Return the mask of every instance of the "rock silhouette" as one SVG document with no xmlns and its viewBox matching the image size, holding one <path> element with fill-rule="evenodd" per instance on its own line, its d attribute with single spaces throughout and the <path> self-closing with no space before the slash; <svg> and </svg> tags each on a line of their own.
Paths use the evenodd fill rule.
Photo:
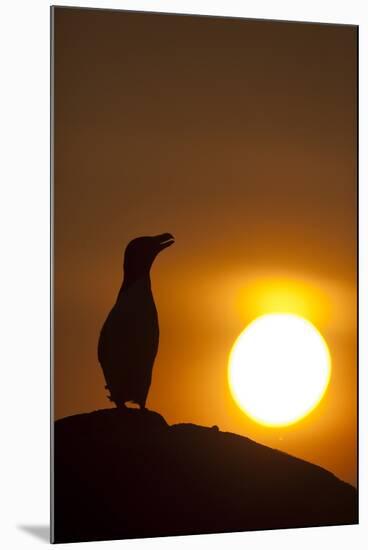
<svg viewBox="0 0 368 550">
<path fill-rule="evenodd" d="M 176 535 L 346 524 L 357 523 L 357 492 L 353 487 L 341 481 L 325 469 L 257 443 L 245 437 L 220 431 L 216 426 L 208 428 L 191 424 L 180 424 L 169 426 L 160 414 L 143 409 L 115 408 L 78 415 L 56 421 L 54 433 L 55 472 L 54 485 L 54 542 L 64 542 Z"/>
<path fill-rule="evenodd" d="M 134 402 L 144 409 L 151 381 L 153 364 L 157 353 L 159 340 L 159 329 L 157 312 L 151 289 L 150 270 L 154 260 L 159 253 L 174 242 L 173 236 L 169 232 L 152 237 L 140 237 L 131 241 L 126 248 L 124 259 L 124 279 L 116 301 L 101 330 L 98 346 L 98 358 L 103 370 L 106 382 L 106 387 L 110 392 L 109 398 L 119 406 L 124 406 L 126 402 Z"/>
</svg>

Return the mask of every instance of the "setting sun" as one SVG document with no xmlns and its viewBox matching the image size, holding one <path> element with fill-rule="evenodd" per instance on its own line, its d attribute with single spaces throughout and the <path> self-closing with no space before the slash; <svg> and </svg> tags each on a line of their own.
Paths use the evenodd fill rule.
<svg viewBox="0 0 368 550">
<path fill-rule="evenodd" d="M 261 316 L 249 324 L 236 340 L 230 353 L 228 377 L 232 395 L 239 407 L 256 422 L 269 426 L 282 426 L 294 423 L 303 418 L 317 406 L 326 391 L 330 379 L 331 369 L 330 355 L 326 342 L 316 328 L 307 320 L 294 314 L 276 313 Z"/>
</svg>

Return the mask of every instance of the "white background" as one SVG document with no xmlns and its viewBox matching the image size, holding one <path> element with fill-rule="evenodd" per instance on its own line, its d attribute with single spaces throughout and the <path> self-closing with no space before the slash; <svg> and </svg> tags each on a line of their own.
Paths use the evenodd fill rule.
<svg viewBox="0 0 368 550">
<path fill-rule="evenodd" d="M 3 0 L 0 6 L 0 181 L 1 190 L 0 213 L 0 339 L 1 345 L 0 414 L 0 543 L 3 548 L 30 548 L 46 544 L 47 528 L 49 517 L 49 204 L 49 2 L 45 0 Z M 367 264 L 368 206 L 367 177 L 368 19 L 365 13 L 367 1 L 313 0 L 306 1 L 264 0 L 206 0 L 66 1 L 54 4 L 159 11 L 360 24 L 360 362 L 360 526 L 301 529 L 297 530 L 95 543 L 85 543 L 84 547 L 93 548 L 120 547 L 129 548 L 221 548 L 228 544 L 234 549 L 242 548 L 307 549 L 324 545 L 335 549 L 364 548 L 368 537 L 367 412 L 368 377 L 367 372 Z M 45 540 L 31 533 L 32 529 L 42 533 Z"/>
</svg>

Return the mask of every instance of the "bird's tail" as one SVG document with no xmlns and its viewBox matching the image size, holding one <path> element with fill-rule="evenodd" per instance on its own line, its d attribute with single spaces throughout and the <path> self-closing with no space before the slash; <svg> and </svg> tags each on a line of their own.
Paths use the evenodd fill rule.
<svg viewBox="0 0 368 550">
<path fill-rule="evenodd" d="M 113 398 L 112 399 L 111 391 L 108 385 L 105 385 L 105 389 L 109 391 L 111 393 L 107 395 L 107 397 L 110 401 L 115 402 Z"/>
</svg>

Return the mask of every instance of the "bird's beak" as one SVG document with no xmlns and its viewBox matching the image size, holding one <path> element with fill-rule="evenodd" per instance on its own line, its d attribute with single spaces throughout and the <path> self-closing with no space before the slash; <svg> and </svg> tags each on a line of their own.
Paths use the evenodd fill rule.
<svg viewBox="0 0 368 550">
<path fill-rule="evenodd" d="M 172 245 L 175 241 L 174 236 L 169 233 L 163 233 L 165 234 L 158 235 L 155 237 L 156 243 L 157 241 L 159 251 L 160 251 Z"/>
</svg>

